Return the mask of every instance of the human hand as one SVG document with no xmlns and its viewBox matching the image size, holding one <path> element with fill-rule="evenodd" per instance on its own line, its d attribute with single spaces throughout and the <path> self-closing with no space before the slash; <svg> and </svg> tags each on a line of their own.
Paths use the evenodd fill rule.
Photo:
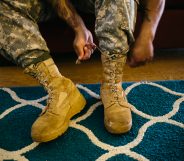
<svg viewBox="0 0 184 161">
<path fill-rule="evenodd" d="M 154 55 L 153 50 L 153 44 L 150 38 L 149 40 L 145 38 L 146 39 L 137 39 L 135 42 L 135 43 L 131 49 L 129 55 L 128 54 L 128 59 L 127 61 L 130 67 L 135 67 L 143 65 L 148 62 L 150 62 L 153 58 Z"/>
<path fill-rule="evenodd" d="M 81 60 L 85 60 L 89 59 L 95 48 L 95 45 L 93 45 L 93 37 L 90 31 L 85 28 L 81 28 L 83 29 L 78 30 L 75 35 L 74 44 L 73 42 L 74 49 L 77 55 L 78 55 L 78 59 L 79 61 Z"/>
</svg>

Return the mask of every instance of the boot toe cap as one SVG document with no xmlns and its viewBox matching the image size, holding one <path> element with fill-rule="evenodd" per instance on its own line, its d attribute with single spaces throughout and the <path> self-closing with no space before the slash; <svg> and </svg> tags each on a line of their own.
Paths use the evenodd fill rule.
<svg viewBox="0 0 184 161">
<path fill-rule="evenodd" d="M 33 141 L 38 142 L 45 142 L 45 139 L 44 138 L 46 134 L 45 131 L 46 133 L 45 127 L 41 126 L 36 125 L 38 124 L 33 124 L 31 131 L 31 136 Z"/>
<path fill-rule="evenodd" d="M 131 113 L 130 109 L 125 108 L 121 110 L 116 111 L 118 110 L 116 110 L 106 111 L 104 119 L 105 126 L 107 130 L 111 133 L 116 134 L 120 134 L 128 132 L 131 129 L 132 125 L 132 120 Z"/>
<path fill-rule="evenodd" d="M 39 118 L 34 122 L 33 126 L 32 124 L 31 132 L 31 136 L 33 140 L 33 141 L 38 142 L 46 142 L 50 140 L 50 138 L 49 140 L 51 134 L 53 131 L 53 129 L 56 129 L 54 125 L 50 123 L 52 122 L 50 120 L 49 122 L 45 120 L 44 116 Z"/>
<path fill-rule="evenodd" d="M 128 123 L 123 122 L 122 124 L 122 122 L 118 122 L 104 121 L 106 122 L 105 125 L 105 126 L 107 130 L 108 131 L 113 134 L 122 134 L 127 132 L 130 131 L 130 130 L 132 126 L 132 122 L 126 122 Z"/>
</svg>

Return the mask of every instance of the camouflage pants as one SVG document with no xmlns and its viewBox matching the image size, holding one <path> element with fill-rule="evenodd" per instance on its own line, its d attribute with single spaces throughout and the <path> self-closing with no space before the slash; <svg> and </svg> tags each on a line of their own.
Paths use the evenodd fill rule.
<svg viewBox="0 0 184 161">
<path fill-rule="evenodd" d="M 22 0 L 1 0 L 0 3 L 0 53 L 8 59 L 11 60 L 21 66 L 24 67 L 33 63 L 35 63 L 46 59 L 50 57 L 49 52 L 49 50 L 45 41 L 41 35 L 39 31 L 39 29 L 37 23 L 39 20 L 39 16 L 41 12 L 41 9 L 45 7 L 44 6 L 39 0 L 28 0 L 30 1 Z"/>
<path fill-rule="evenodd" d="M 48 19 L 52 15 L 52 11 L 51 7 L 47 4 L 45 0 L 1 0 L 0 3 L 0 53 L 8 59 L 13 61 L 19 65 L 25 67 L 33 63 L 36 63 L 48 59 L 50 56 L 50 52 L 45 41 L 41 35 L 37 24 L 39 21 Z M 96 14 L 96 18 L 95 31 L 98 38 L 100 47 L 105 53 L 113 55 L 124 54 L 128 51 L 129 45 L 133 40 L 133 35 L 132 33 L 134 29 L 136 10 L 136 3 L 132 0 L 73 0 L 74 5 L 80 9 L 84 10 L 84 7 L 86 12 L 93 12 Z"/>
<path fill-rule="evenodd" d="M 79 10 L 87 12 L 94 13 L 96 17 L 95 28 L 95 32 L 99 42 L 99 46 L 104 53 L 110 55 L 112 58 L 122 54 L 126 54 L 128 52 L 130 44 L 134 41 L 134 37 L 133 34 L 136 20 L 137 10 L 137 4 L 140 2 L 137 0 L 74 0 L 71 2 L 76 3 L 75 5 Z"/>
</svg>

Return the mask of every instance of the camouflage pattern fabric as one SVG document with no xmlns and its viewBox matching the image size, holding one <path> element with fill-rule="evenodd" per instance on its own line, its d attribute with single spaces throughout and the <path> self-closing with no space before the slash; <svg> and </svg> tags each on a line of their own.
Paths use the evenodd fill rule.
<svg viewBox="0 0 184 161">
<path fill-rule="evenodd" d="M 109 54 L 112 58 L 115 57 L 119 56 L 124 53 L 124 55 L 128 52 L 130 44 L 134 41 L 133 33 L 134 29 L 137 11 L 137 5 L 135 1 L 133 0 L 96 0 L 95 10 L 96 14 L 96 18 L 95 31 L 99 41 L 99 45 L 101 49 L 104 53 Z"/>
<path fill-rule="evenodd" d="M 36 0 L 28 0 L 30 1 L 24 0 L 1 0 L 0 3 L 0 53 L 7 58 L 12 61 L 23 67 L 25 67 L 33 63 L 35 63 L 49 58 L 50 57 L 49 52 L 49 50 L 45 41 L 41 35 L 39 31 L 39 29 L 37 23 L 39 21 L 41 10 L 44 6 L 43 5 L 40 1 Z"/>
<path fill-rule="evenodd" d="M 7 58 L 24 67 L 29 65 L 50 58 L 49 50 L 45 41 L 41 35 L 37 24 L 39 21 L 43 21 L 48 19 L 52 17 L 53 11 L 51 7 L 46 3 L 46 0 L 0 0 L 0 54 L 4 55 Z M 107 54 L 111 56 L 117 56 L 122 54 L 126 54 L 129 49 L 129 45 L 134 41 L 133 34 L 137 8 L 135 0 L 72 0 L 75 6 L 82 10 L 86 12 L 95 13 L 96 17 L 95 30 L 97 37 L 99 40 L 99 45 L 102 51 Z"/>
<path fill-rule="evenodd" d="M 121 56 L 121 54 L 125 54 L 128 52 L 130 44 L 134 42 L 134 38 L 133 34 L 136 20 L 137 10 L 137 4 L 140 2 L 137 0 L 72 0 L 72 2 L 79 10 L 90 13 L 94 13 L 96 15 L 95 32 L 97 37 L 99 41 L 99 45 L 104 54 L 109 54 L 112 58 L 117 56 Z"/>
</svg>

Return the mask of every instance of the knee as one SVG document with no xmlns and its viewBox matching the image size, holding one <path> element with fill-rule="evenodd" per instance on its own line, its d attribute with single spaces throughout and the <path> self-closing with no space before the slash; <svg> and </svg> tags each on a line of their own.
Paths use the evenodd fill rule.
<svg viewBox="0 0 184 161">
<path fill-rule="evenodd" d="M 126 32 L 127 31 L 122 30 L 120 27 L 108 25 L 100 25 L 95 28 L 95 32 L 99 42 L 99 45 L 102 51 L 109 53 L 119 53 L 126 54 L 128 51 L 129 50 L 128 35 Z"/>
</svg>

